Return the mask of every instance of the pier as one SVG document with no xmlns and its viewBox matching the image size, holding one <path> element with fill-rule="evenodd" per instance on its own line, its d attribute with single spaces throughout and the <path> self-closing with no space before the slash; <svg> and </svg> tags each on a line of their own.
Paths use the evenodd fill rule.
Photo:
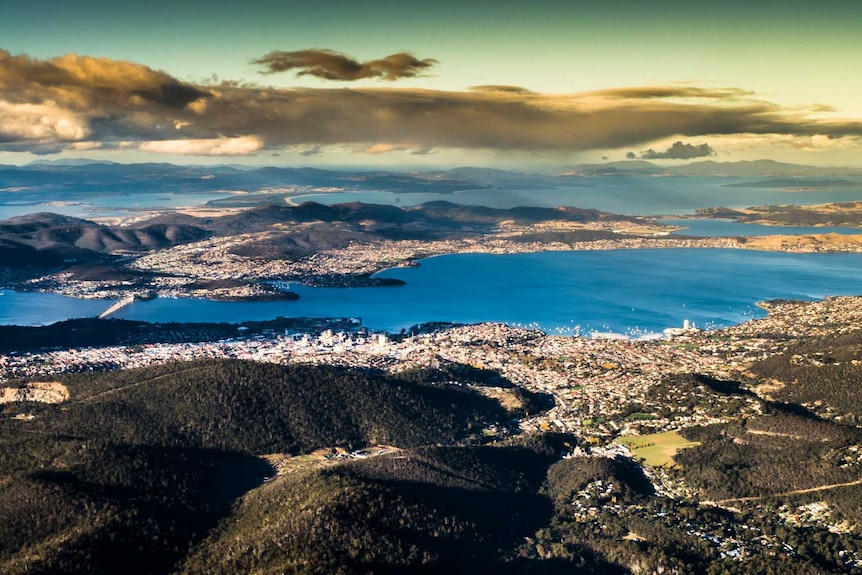
<svg viewBox="0 0 862 575">
<path fill-rule="evenodd" d="M 106 318 L 134 302 L 138 297 L 134 294 L 127 296 L 118 301 L 114 303 L 98 315 L 98 319 L 102 319 Z"/>
</svg>

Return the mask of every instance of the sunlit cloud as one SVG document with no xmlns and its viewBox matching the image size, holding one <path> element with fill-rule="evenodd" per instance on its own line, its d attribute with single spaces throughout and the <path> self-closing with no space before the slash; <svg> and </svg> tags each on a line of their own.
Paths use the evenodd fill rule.
<svg viewBox="0 0 862 575">
<path fill-rule="evenodd" d="M 705 157 L 723 140 L 752 138 L 800 143 L 822 150 L 838 142 L 857 146 L 862 135 L 862 121 L 822 117 L 823 105 L 790 108 L 755 98 L 751 92 L 737 88 L 704 88 L 687 85 L 627 87 L 568 94 L 541 94 L 517 86 L 491 85 L 460 91 L 385 88 L 289 89 L 225 82 L 216 85 L 188 84 L 139 64 L 73 55 L 44 60 L 0 52 L 0 150 L 29 150 L 35 153 L 55 153 L 84 142 L 97 142 L 105 150 L 125 141 L 144 151 L 177 154 L 236 156 L 289 149 L 319 154 L 331 146 L 369 154 L 399 153 L 420 154 L 451 149 L 549 154 L 633 149 L 670 159 Z M 709 138 L 708 144 L 682 143 L 695 138 Z"/>
<path fill-rule="evenodd" d="M 161 71 L 156 71 L 137 63 L 70 54 L 46 60 L 35 59 L 25 55 L 13 55 L 7 51 L 0 49 L 0 90 L 7 101 L 22 103 L 34 103 L 50 100 L 74 110 L 90 109 L 95 105 L 115 105 L 133 107 L 154 104 L 176 109 L 183 108 L 201 98 L 207 97 L 207 93 L 189 84 L 181 82 Z"/>
<path fill-rule="evenodd" d="M 254 136 L 244 136 L 233 138 L 228 138 L 150 141 L 141 143 L 139 147 L 140 151 L 184 155 L 217 156 L 241 156 L 254 154 L 263 148 L 264 144 L 261 140 Z"/>
<path fill-rule="evenodd" d="M 35 104 L 25 103 L 12 103 L 0 100 L 0 142 L 10 142 L 27 141 L 37 143 L 47 143 L 65 141 L 73 142 L 86 138 L 90 132 L 85 121 L 73 112 L 62 108 L 51 102 Z"/>
<path fill-rule="evenodd" d="M 746 134 L 719 137 L 714 142 L 724 152 L 749 152 L 766 149 L 774 149 L 810 152 L 832 152 L 853 150 L 862 147 L 862 136 L 830 137 L 826 135 L 800 136 L 787 134 L 768 134 L 764 135 Z"/>
</svg>

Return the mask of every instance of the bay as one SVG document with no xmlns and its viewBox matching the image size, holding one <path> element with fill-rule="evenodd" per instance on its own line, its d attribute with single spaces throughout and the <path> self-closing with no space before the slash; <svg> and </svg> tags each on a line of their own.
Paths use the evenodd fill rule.
<svg viewBox="0 0 862 575">
<path fill-rule="evenodd" d="M 389 269 L 377 275 L 407 281 L 405 286 L 380 288 L 314 288 L 290 285 L 301 297 L 297 302 L 215 302 L 201 299 L 167 298 L 135 302 L 113 317 L 155 322 L 178 321 L 221 321 L 237 323 L 282 317 L 362 317 L 364 325 L 374 329 L 393 331 L 431 321 L 470 323 L 492 321 L 539 328 L 552 333 L 587 335 L 608 332 L 638 336 L 681 325 L 686 318 L 703 328 L 723 327 L 765 315 L 756 302 L 777 298 L 816 299 L 831 295 L 862 295 L 862 254 L 796 254 L 724 249 L 642 249 L 498 255 L 480 254 L 445 255 L 422 260 L 420 267 Z M 89 302 L 48 294 L 19 294 L 5 291 L 0 298 L 0 321 L 6 324 L 39 325 L 67 317 L 93 316 L 111 302 Z M 47 309 L 34 304 L 52 301 L 50 319 Z"/>
</svg>

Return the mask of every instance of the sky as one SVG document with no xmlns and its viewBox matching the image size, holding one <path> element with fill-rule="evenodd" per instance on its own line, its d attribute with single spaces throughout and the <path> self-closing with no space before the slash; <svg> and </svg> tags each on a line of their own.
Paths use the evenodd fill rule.
<svg viewBox="0 0 862 575">
<path fill-rule="evenodd" d="M 846 0 L 798 1 L 651 2 L 617 1 L 337 1 L 248 0 L 244 1 L 51 1 L 5 4 L 0 22 L 0 164 L 78 157 L 113 160 L 292 165 L 444 166 L 458 164 L 523 167 L 639 159 L 669 164 L 695 160 L 736 161 L 764 158 L 816 165 L 862 166 L 862 2 Z"/>
</svg>

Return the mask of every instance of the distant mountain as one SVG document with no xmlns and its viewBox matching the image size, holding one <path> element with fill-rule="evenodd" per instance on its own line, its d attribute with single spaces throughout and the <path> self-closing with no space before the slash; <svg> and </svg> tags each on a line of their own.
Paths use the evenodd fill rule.
<svg viewBox="0 0 862 575">
<path fill-rule="evenodd" d="M 354 242 L 370 243 L 388 239 L 428 240 L 460 237 L 494 231 L 501 222 L 509 221 L 522 224 L 532 224 L 545 221 L 591 222 L 600 221 L 630 221 L 635 219 L 594 210 L 569 207 L 551 208 L 529 207 L 498 209 L 439 201 L 404 208 L 356 202 L 328 205 L 307 201 L 297 206 L 265 205 L 219 217 L 196 217 L 174 212 L 166 212 L 148 220 L 124 226 L 110 226 L 74 217 L 42 212 L 0 221 L 0 267 L 67 266 L 71 264 L 103 263 L 121 253 L 150 251 L 201 240 L 212 235 L 225 236 L 259 232 L 274 232 L 256 242 L 248 242 L 233 248 L 231 254 L 258 259 L 297 259 L 321 250 L 342 248 Z"/>
<path fill-rule="evenodd" d="M 564 174 L 571 175 L 600 176 L 629 175 L 654 175 L 735 177 L 803 177 L 862 176 L 862 168 L 836 167 L 821 167 L 784 163 L 771 160 L 764 160 L 729 162 L 718 162 L 711 160 L 699 161 L 677 166 L 660 166 L 648 161 L 632 160 L 597 164 L 585 164 L 576 166 Z"/>
<path fill-rule="evenodd" d="M 650 162 L 641 160 L 610 162 L 598 164 L 586 164 L 575 166 L 572 170 L 564 172 L 564 176 L 582 175 L 583 176 L 603 176 L 626 175 L 649 175 L 663 173 L 664 169 Z"/>
<path fill-rule="evenodd" d="M 781 163 L 769 160 L 730 162 L 701 161 L 679 166 L 661 166 L 651 162 L 638 160 L 579 165 L 556 174 L 529 173 L 488 168 L 462 167 L 446 170 L 407 173 L 391 170 L 329 170 L 312 168 L 176 165 L 165 163 L 124 164 L 77 159 L 39 160 L 24 166 L 0 166 L 0 190 L 15 189 L 14 202 L 36 204 L 55 201 L 85 201 L 95 195 L 153 194 L 240 191 L 246 193 L 217 201 L 220 206 L 248 206 L 282 201 L 290 194 L 333 190 L 402 193 L 430 193 L 445 194 L 474 189 L 520 189 L 536 187 L 591 186 L 591 178 L 619 176 L 729 176 L 782 178 L 805 177 L 862 176 L 862 168 L 828 168 Z M 2 201 L 12 201 L 12 197 L 3 196 Z"/>
<path fill-rule="evenodd" d="M 77 218 L 50 213 L 41 212 L 0 221 L 0 266 L 16 267 L 38 265 L 56 265 L 74 262 L 91 262 L 103 259 L 102 255 L 126 251 L 146 251 L 202 239 L 211 233 L 203 228 L 179 224 L 146 223 L 130 227 L 112 227 Z"/>
<path fill-rule="evenodd" d="M 117 195 L 147 193 L 209 192 L 218 191 L 270 192 L 282 189 L 289 191 L 312 191 L 318 189 L 330 189 L 356 191 L 379 191 L 403 193 L 419 192 L 450 193 L 461 190 L 489 187 L 479 178 L 437 172 L 425 174 L 392 171 L 326 170 L 311 168 L 267 167 L 259 168 L 242 168 L 234 166 L 183 166 L 161 163 L 122 164 L 81 160 L 65 160 L 45 161 L 41 160 L 24 166 L 0 166 L 0 189 L 16 189 L 15 202 L 38 202 L 82 200 L 95 194 Z M 495 183 L 506 179 L 497 178 Z"/>
<path fill-rule="evenodd" d="M 83 158 L 71 158 L 69 159 L 43 160 L 36 160 L 28 163 L 26 166 L 83 166 L 95 164 L 110 165 L 117 165 L 117 163 L 108 161 L 102 161 Z"/>
<path fill-rule="evenodd" d="M 431 232 L 446 233 L 465 230 L 465 226 L 493 226 L 504 221 L 513 221 L 517 223 L 535 223 L 545 221 L 591 222 L 596 221 L 626 221 L 635 219 L 596 210 L 571 207 L 546 208 L 540 207 L 520 207 L 503 209 L 457 204 L 445 201 L 428 202 L 420 205 L 402 208 L 388 205 L 354 202 L 327 205 L 309 201 L 296 206 L 278 205 L 265 205 L 218 218 L 195 218 L 181 214 L 166 213 L 137 225 L 142 226 L 160 225 L 185 226 L 205 228 L 218 235 L 225 235 L 268 230 L 273 224 L 324 222 L 358 225 L 365 230 L 378 230 L 409 226 L 412 230 L 426 234 Z"/>
<path fill-rule="evenodd" d="M 789 189 L 801 190 L 824 189 L 858 187 L 860 183 L 849 180 L 841 179 L 815 179 L 796 177 L 794 178 L 772 178 L 767 180 L 763 180 L 748 182 L 739 182 L 725 185 L 722 187 L 741 188 Z"/>
<path fill-rule="evenodd" d="M 842 176 L 853 175 L 862 176 L 862 169 L 858 168 L 832 167 L 821 167 L 784 163 L 771 160 L 764 160 L 729 162 L 718 162 L 707 160 L 667 169 L 673 175 L 694 176 L 724 176 L 787 177 L 826 176 Z"/>
</svg>

